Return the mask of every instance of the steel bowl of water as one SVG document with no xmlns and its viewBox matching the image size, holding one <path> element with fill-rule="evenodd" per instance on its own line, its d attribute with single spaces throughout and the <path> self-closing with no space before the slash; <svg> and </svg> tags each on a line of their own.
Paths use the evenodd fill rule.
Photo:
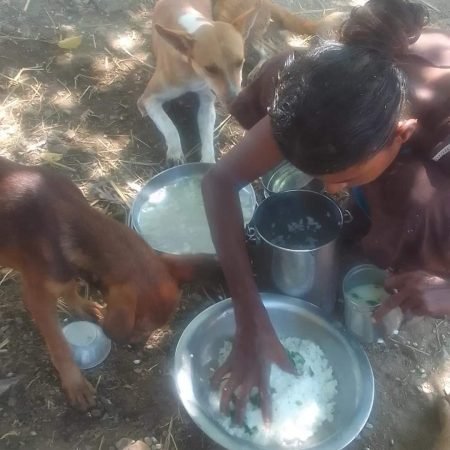
<svg viewBox="0 0 450 450">
<path fill-rule="evenodd" d="M 71 349 L 73 357 L 77 365 L 82 369 L 91 369 L 101 364 L 106 359 L 110 352 L 111 348 L 111 342 L 106 336 L 100 326 L 91 322 L 85 321 L 74 321 L 63 327 L 63 333 Z"/>
<path fill-rule="evenodd" d="M 323 427 L 310 439 L 296 449 L 309 450 L 341 450 L 353 441 L 364 427 L 372 409 L 374 394 L 374 379 L 369 361 L 362 347 L 348 334 L 340 324 L 331 321 L 316 306 L 295 298 L 274 294 L 260 294 L 273 324 L 280 338 L 293 337 L 311 340 L 321 347 L 333 370 L 338 386 L 333 423 Z M 210 404 L 210 380 L 211 374 L 218 364 L 218 354 L 225 341 L 233 337 L 235 332 L 234 314 L 231 301 L 229 298 L 212 306 L 201 313 L 187 326 L 180 339 L 176 349 L 174 367 L 174 376 L 179 397 L 190 416 L 203 432 L 220 445 L 229 450 L 279 450 L 272 445 L 262 446 L 229 434 L 221 424 L 219 414 Z"/>
<path fill-rule="evenodd" d="M 129 220 L 129 224 L 156 251 L 169 254 L 194 254 L 215 255 L 215 251 L 212 241 L 201 194 L 201 181 L 206 172 L 214 165 L 206 163 L 191 163 L 168 169 L 160 173 L 147 182 L 137 196 L 132 205 Z M 257 203 L 255 193 L 251 185 L 247 185 L 239 192 L 245 225 L 251 220 Z"/>
<path fill-rule="evenodd" d="M 304 189 L 319 192 L 323 191 L 323 184 L 321 181 L 310 176 L 301 171 L 287 161 L 283 161 L 283 162 L 267 173 L 261 178 L 261 182 L 264 188 L 264 195 L 266 198 L 274 194 L 286 191 Z"/>
</svg>

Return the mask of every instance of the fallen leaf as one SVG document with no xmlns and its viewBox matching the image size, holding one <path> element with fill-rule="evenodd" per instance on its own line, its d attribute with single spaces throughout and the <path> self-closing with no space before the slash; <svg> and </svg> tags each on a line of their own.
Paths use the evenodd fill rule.
<svg viewBox="0 0 450 450">
<path fill-rule="evenodd" d="M 41 159 L 49 163 L 53 163 L 58 161 L 62 159 L 63 155 L 59 153 L 56 153 L 46 152 L 41 155 Z"/>
<path fill-rule="evenodd" d="M 57 44 L 60 48 L 67 49 L 75 49 L 79 47 L 81 43 L 82 39 L 82 36 L 72 36 L 74 37 L 70 37 L 60 40 Z"/>
</svg>

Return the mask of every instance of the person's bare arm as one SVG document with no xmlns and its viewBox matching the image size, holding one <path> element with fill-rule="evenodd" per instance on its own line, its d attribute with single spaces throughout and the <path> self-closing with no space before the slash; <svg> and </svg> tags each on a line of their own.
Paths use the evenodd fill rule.
<svg viewBox="0 0 450 450">
<path fill-rule="evenodd" d="M 266 422 L 270 421 L 270 404 L 269 383 L 270 363 L 275 363 L 286 370 L 294 370 L 277 337 L 258 293 L 245 243 L 244 227 L 238 192 L 240 188 L 264 174 L 280 162 L 283 158 L 274 140 L 269 117 L 265 117 L 252 128 L 238 145 L 218 162 L 205 176 L 202 185 L 204 201 L 213 241 L 227 281 L 233 301 L 236 320 L 236 334 L 232 353 L 226 363 L 215 374 L 213 382 L 217 387 L 225 374 L 231 374 L 222 394 L 221 411 L 227 413 L 233 393 L 238 397 L 236 408 L 238 421 L 242 421 L 245 408 L 251 389 L 255 386 L 259 388 L 262 411 Z"/>
</svg>

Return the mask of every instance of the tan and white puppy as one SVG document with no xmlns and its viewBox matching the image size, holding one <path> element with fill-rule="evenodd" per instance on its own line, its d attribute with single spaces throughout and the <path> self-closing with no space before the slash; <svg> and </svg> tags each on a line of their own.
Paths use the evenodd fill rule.
<svg viewBox="0 0 450 450">
<path fill-rule="evenodd" d="M 347 18 L 348 14 L 337 12 L 325 16 L 318 20 L 308 19 L 289 10 L 275 3 L 271 0 L 212 0 L 213 8 L 213 19 L 230 23 L 238 16 L 252 8 L 257 9 L 257 14 L 249 36 L 247 41 L 249 48 L 253 48 L 260 56 L 263 60 L 267 58 L 262 42 L 271 20 L 278 24 L 281 29 L 288 31 L 297 35 L 315 35 L 327 39 L 334 39 L 343 21 Z"/>
<path fill-rule="evenodd" d="M 216 95 L 226 106 L 231 103 L 240 90 L 242 78 L 242 69 L 244 58 L 244 41 L 253 23 L 256 13 L 253 7 L 235 18 L 229 23 L 213 21 L 211 0 L 159 0 L 154 9 L 152 42 L 156 65 L 155 71 L 144 92 L 138 101 L 138 108 L 143 116 L 148 115 L 164 136 L 167 146 L 167 160 L 172 163 L 180 163 L 184 161 L 179 133 L 174 124 L 163 109 L 163 104 L 188 92 L 196 92 L 199 97 L 198 124 L 201 143 L 201 162 L 215 162 L 213 135 L 216 115 L 214 104 Z"/>
</svg>

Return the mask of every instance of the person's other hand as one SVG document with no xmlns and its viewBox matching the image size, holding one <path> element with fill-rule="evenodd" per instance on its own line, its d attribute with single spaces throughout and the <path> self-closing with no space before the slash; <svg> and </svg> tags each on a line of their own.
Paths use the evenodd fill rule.
<svg viewBox="0 0 450 450">
<path fill-rule="evenodd" d="M 384 301 L 374 314 L 374 319 L 377 321 L 381 320 L 388 312 L 397 307 L 400 307 L 404 313 L 409 312 L 417 316 L 424 316 L 441 317 L 450 313 L 450 282 L 444 279 L 422 271 L 415 271 L 392 276 L 387 279 L 385 283 L 385 289 L 392 294 L 389 298 Z"/>
</svg>

